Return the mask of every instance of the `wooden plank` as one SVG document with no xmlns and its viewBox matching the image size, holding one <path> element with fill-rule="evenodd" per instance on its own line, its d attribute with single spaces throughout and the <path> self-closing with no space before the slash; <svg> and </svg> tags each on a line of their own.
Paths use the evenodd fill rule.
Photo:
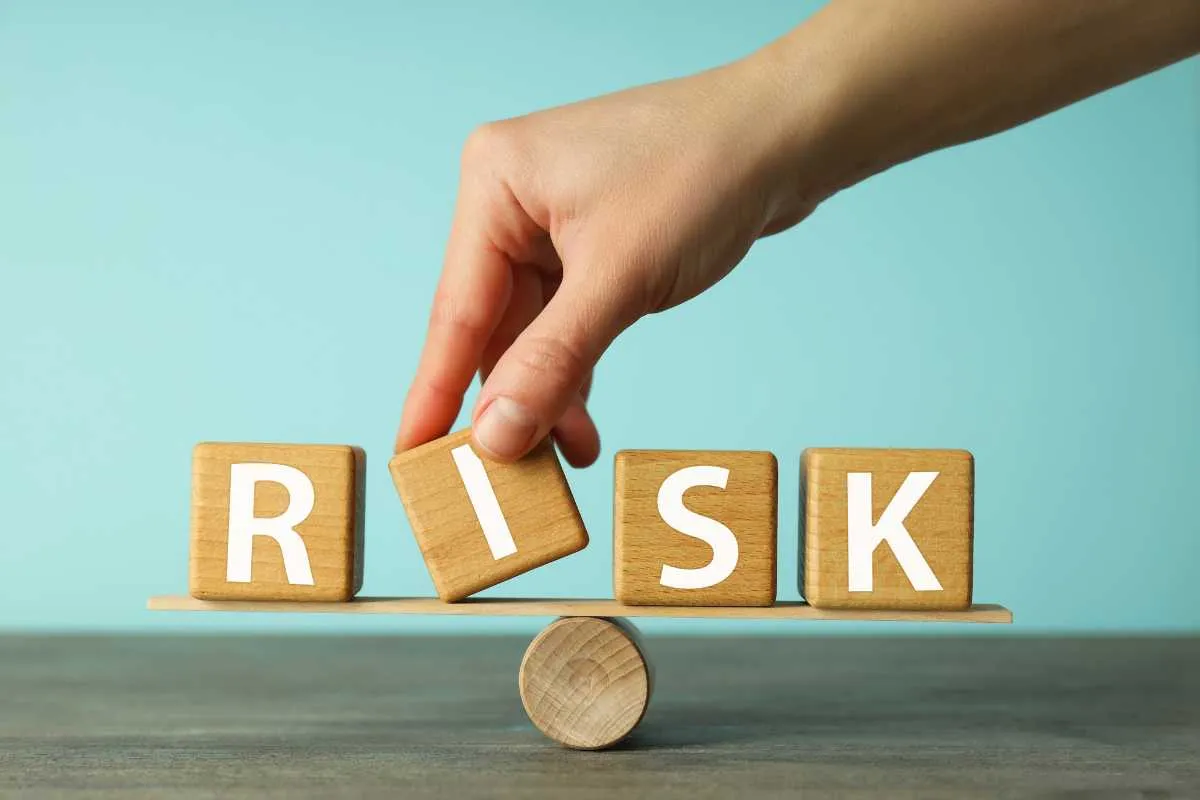
<svg viewBox="0 0 1200 800">
<path fill-rule="evenodd" d="M 432 615 L 569 617 L 573 616 L 703 618 L 715 619 L 885 621 L 915 622 L 1012 623 L 1012 613 L 1007 609 L 997 604 L 976 604 L 966 611 L 902 610 L 820 610 L 801 602 L 783 601 L 769 607 L 734 607 L 626 606 L 609 599 L 539 599 L 493 598 L 470 599 L 451 604 L 429 597 L 361 597 L 350 602 L 206 601 L 184 596 L 160 596 L 149 599 L 148 609 L 158 611 L 205 611 L 238 612 L 387 614 Z"/>
</svg>

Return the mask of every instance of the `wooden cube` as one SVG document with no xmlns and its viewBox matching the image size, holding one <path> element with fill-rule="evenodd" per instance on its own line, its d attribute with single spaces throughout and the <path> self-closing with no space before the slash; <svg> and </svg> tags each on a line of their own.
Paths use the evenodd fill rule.
<svg viewBox="0 0 1200 800">
<path fill-rule="evenodd" d="M 773 453 L 741 451 L 628 451 L 619 452 L 615 458 L 614 533 L 614 593 L 619 602 L 629 605 L 732 606 L 771 606 L 776 598 L 777 486 L 777 462 Z"/>
<path fill-rule="evenodd" d="M 190 572 L 190 593 L 194 598 L 315 601 L 350 601 L 362 586 L 365 453 L 352 446 L 237 443 L 200 443 L 193 451 Z"/>
<path fill-rule="evenodd" d="M 470 446 L 471 429 L 465 429 L 395 456 L 388 465 L 439 598 L 448 602 L 456 601 L 582 549 L 589 543 L 587 533 L 553 445 L 546 439 L 518 463 L 504 464 L 480 457 Z"/>
<path fill-rule="evenodd" d="M 800 592 L 813 607 L 836 609 L 913 609 L 960 610 L 970 607 L 972 599 L 973 503 L 974 463 L 971 453 L 960 450 L 870 449 L 823 449 L 808 449 L 802 455 L 801 474 Z"/>
</svg>

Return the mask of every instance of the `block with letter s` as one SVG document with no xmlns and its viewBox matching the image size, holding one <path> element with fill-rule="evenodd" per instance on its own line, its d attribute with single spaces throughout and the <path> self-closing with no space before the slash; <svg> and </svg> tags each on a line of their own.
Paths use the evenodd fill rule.
<svg viewBox="0 0 1200 800">
<path fill-rule="evenodd" d="M 777 484 L 777 461 L 771 452 L 628 450 L 617 453 L 614 466 L 614 591 L 617 600 L 628 605 L 720 606 L 770 606 L 776 598 Z"/>
</svg>

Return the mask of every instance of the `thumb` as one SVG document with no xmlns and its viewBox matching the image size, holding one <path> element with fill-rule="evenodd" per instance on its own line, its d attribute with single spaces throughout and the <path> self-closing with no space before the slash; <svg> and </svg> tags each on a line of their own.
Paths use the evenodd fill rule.
<svg viewBox="0 0 1200 800">
<path fill-rule="evenodd" d="M 484 452 L 498 461 L 513 461 L 523 456 L 548 435 L 574 401 L 596 362 L 618 334 L 637 317 L 618 294 L 595 285 L 580 285 L 567 277 L 543 310 L 522 332 L 498 361 L 484 383 L 473 417 L 474 442 Z"/>
</svg>

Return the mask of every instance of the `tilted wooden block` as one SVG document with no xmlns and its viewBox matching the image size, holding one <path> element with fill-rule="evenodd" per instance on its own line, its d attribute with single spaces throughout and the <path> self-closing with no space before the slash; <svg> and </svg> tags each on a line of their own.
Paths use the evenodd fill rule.
<svg viewBox="0 0 1200 800">
<path fill-rule="evenodd" d="M 338 445 L 302 445 L 239 443 L 200 443 L 193 451 L 190 571 L 190 593 L 194 598 L 314 601 L 348 601 L 360 590 L 362 581 L 365 454 L 361 448 Z"/>
<path fill-rule="evenodd" d="M 504 464 L 480 458 L 470 445 L 471 431 L 466 429 L 394 456 L 388 466 L 439 597 L 447 603 L 461 599 L 584 548 L 589 538 L 551 441 L 544 441 L 517 463 Z"/>
<path fill-rule="evenodd" d="M 628 605 L 738 606 L 769 606 L 776 600 L 777 462 L 773 453 L 741 451 L 628 451 L 619 452 L 615 458 L 614 539 L 614 589 L 617 600 Z"/>
<path fill-rule="evenodd" d="M 800 592 L 813 607 L 835 609 L 966 609 L 971 605 L 972 581 L 974 461 L 970 452 L 958 450 L 840 449 L 807 449 L 802 456 L 801 475 Z"/>
</svg>

